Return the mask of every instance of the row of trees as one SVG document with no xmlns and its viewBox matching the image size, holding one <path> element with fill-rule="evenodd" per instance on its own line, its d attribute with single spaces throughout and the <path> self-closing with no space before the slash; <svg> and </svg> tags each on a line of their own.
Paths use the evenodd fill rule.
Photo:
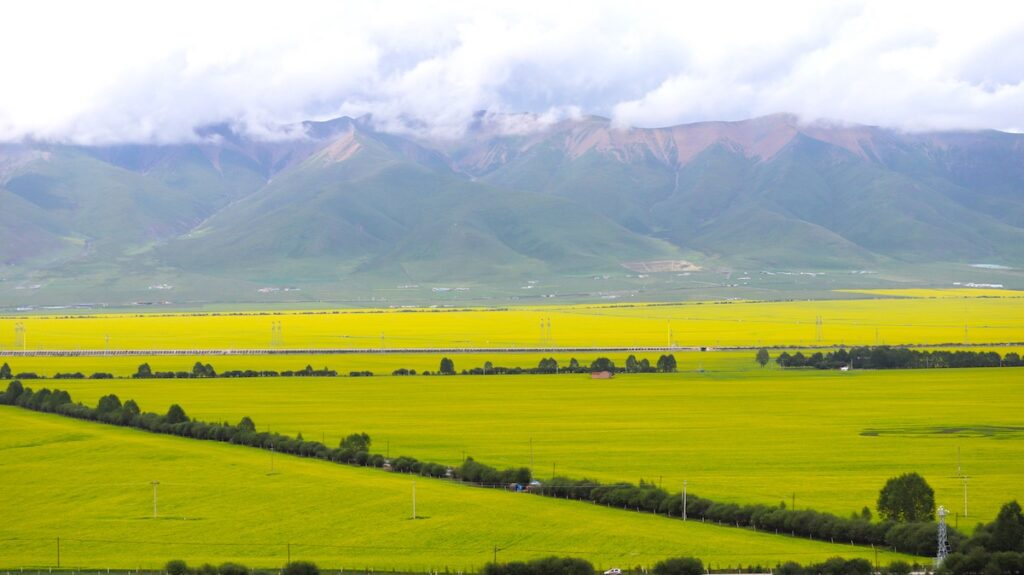
<svg viewBox="0 0 1024 575">
<path fill-rule="evenodd" d="M 184 560 L 171 560 L 166 563 L 164 571 L 168 575 L 319 575 L 320 571 L 315 563 L 303 561 L 297 561 L 288 563 L 280 570 L 267 571 L 251 569 L 244 565 L 232 562 L 224 563 L 218 566 L 207 564 L 192 568 Z"/>
<path fill-rule="evenodd" d="M 536 368 L 494 366 L 489 360 L 483 366 L 461 371 L 461 375 L 514 375 L 523 374 L 588 373 L 595 371 L 610 371 L 616 373 L 668 373 L 677 371 L 677 362 L 673 354 L 660 356 L 653 367 L 647 358 L 637 360 L 634 354 L 627 357 L 625 367 L 617 367 L 613 361 L 605 357 L 598 358 L 588 365 L 582 365 L 573 357 L 566 366 L 560 366 L 555 358 L 542 358 Z M 196 361 L 191 371 L 154 371 L 148 363 L 142 363 L 131 377 L 137 379 L 182 379 L 205 378 L 303 377 L 307 376 L 334 377 L 338 375 L 338 371 L 326 368 L 315 369 L 308 365 L 303 369 L 279 371 L 271 370 L 231 370 L 218 373 L 211 364 Z M 4 363 L 0 368 L 0 379 L 40 379 L 38 374 L 30 372 L 13 375 L 8 364 Z M 444 375 L 456 375 L 454 361 L 446 357 L 441 360 L 437 374 Z M 57 373 L 54 379 L 86 379 L 84 373 Z M 415 369 L 400 368 L 393 371 L 391 375 L 418 375 Z M 94 373 L 87 378 L 94 379 L 108 379 L 114 377 L 108 373 Z M 373 371 L 350 371 L 349 376 L 373 376 Z M 431 371 L 423 371 L 422 375 L 431 375 Z"/>
<path fill-rule="evenodd" d="M 527 467 L 500 470 L 468 458 L 457 468 L 402 456 L 391 461 L 383 455 L 370 452 L 372 439 L 365 433 L 348 435 L 336 448 L 330 448 L 320 442 L 269 432 L 258 432 L 250 417 L 243 417 L 236 425 L 191 420 L 180 406 L 174 403 L 165 415 L 143 412 L 133 400 L 123 402 L 114 394 L 103 396 L 95 408 L 73 402 L 67 391 L 43 389 L 36 392 L 14 380 L 0 397 L 0 403 L 155 432 L 232 443 L 342 463 L 390 469 L 397 472 L 456 479 L 486 487 L 508 488 L 512 484 L 529 485 L 533 477 Z M 778 506 L 720 503 L 688 493 L 686 511 L 688 519 L 714 522 L 819 539 L 888 546 L 904 552 L 926 555 L 934 553 L 935 524 L 907 514 L 882 510 L 882 496 L 879 505 L 885 521 L 872 524 L 869 511 L 848 519 L 811 510 L 788 510 L 783 502 Z M 670 493 L 649 482 L 603 484 L 595 480 L 554 477 L 550 483 L 530 487 L 538 495 L 589 501 L 598 504 L 677 517 L 683 517 L 681 493 Z M 962 543 L 963 536 L 950 528 L 948 537 L 955 549 Z"/>
<path fill-rule="evenodd" d="M 909 564 L 903 561 L 894 561 L 885 568 L 873 569 L 871 563 L 865 559 L 847 559 L 840 557 L 833 557 L 823 562 L 804 565 L 791 561 L 777 565 L 773 568 L 757 565 L 748 565 L 745 570 L 749 573 L 761 573 L 770 572 L 780 575 L 871 575 L 875 573 L 882 575 L 908 575 L 914 571 L 922 571 L 922 566 Z M 594 575 L 593 566 L 585 560 L 574 558 L 549 557 L 525 562 L 490 563 L 485 566 L 482 575 Z M 691 557 L 674 557 L 657 562 L 651 572 L 655 575 L 703 575 L 722 571 L 705 565 L 700 559 Z M 730 566 L 724 570 L 729 573 L 742 572 L 743 568 L 734 569 Z M 647 573 L 645 569 L 638 567 L 633 571 Z"/>
<path fill-rule="evenodd" d="M 464 369 L 460 372 L 456 371 L 453 360 L 446 357 L 441 360 L 437 374 L 444 375 L 498 375 L 547 374 L 566 373 L 579 374 L 603 371 L 609 371 L 615 373 L 668 373 L 677 371 L 678 366 L 677 361 L 673 354 L 661 355 L 653 366 L 647 358 L 638 359 L 632 354 L 627 357 L 624 367 L 620 367 L 607 357 L 598 357 L 588 365 L 582 364 L 574 357 L 566 365 L 562 365 L 554 358 L 542 358 L 536 367 L 532 368 L 495 366 L 489 361 L 482 366 L 469 369 Z M 393 375 L 416 375 L 416 370 L 404 369 L 394 370 Z M 423 375 L 432 375 L 427 370 Z"/>
<path fill-rule="evenodd" d="M 854 347 L 848 351 L 844 348 L 824 353 L 818 352 L 805 356 L 801 351 L 791 354 L 783 352 L 774 359 L 780 367 L 787 368 L 811 367 L 819 369 L 837 369 L 843 367 L 862 369 L 903 369 L 936 368 L 997 367 L 1022 367 L 1024 362 L 1018 353 L 1010 352 L 1002 356 L 995 352 L 963 351 L 950 351 L 944 350 L 932 351 L 918 350 L 901 347 L 877 346 L 873 347 Z M 761 348 L 756 354 L 755 361 L 764 368 L 771 359 L 767 349 Z"/>
<path fill-rule="evenodd" d="M 131 378 L 142 379 L 150 379 L 177 378 L 181 379 L 198 378 L 215 378 L 219 375 L 210 363 L 204 364 L 197 361 L 191 371 L 153 371 L 148 363 L 141 364 Z M 320 369 L 315 369 L 308 365 L 302 370 L 287 370 L 279 372 L 272 370 L 231 370 L 220 373 L 219 377 L 231 378 L 246 377 L 289 377 L 322 376 L 334 377 L 338 375 L 337 371 L 326 368 Z M 373 375 L 369 372 L 352 372 L 352 375 Z"/>
<path fill-rule="evenodd" d="M 686 515 L 689 520 L 707 521 L 823 540 L 892 547 L 899 551 L 921 555 L 929 555 L 935 552 L 936 524 L 926 517 L 909 519 L 884 518 L 882 522 L 871 522 L 871 512 L 866 509 L 847 518 L 812 510 L 790 510 L 782 501 L 778 506 L 760 505 L 744 505 L 717 502 L 688 493 L 686 500 Z M 608 506 L 662 514 L 672 517 L 682 517 L 682 492 L 669 493 L 652 483 L 641 481 L 638 486 L 630 483 L 603 484 L 594 480 L 556 477 L 537 489 L 535 493 L 548 496 L 580 500 Z M 948 529 L 948 539 L 958 544 L 964 537 L 954 529 Z"/>
</svg>

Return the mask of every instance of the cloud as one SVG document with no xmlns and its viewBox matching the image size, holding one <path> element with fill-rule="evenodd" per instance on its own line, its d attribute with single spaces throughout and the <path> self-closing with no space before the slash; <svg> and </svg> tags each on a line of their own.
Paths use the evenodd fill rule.
<svg viewBox="0 0 1024 575">
<path fill-rule="evenodd" d="M 308 119 L 370 114 L 381 129 L 457 138 L 482 109 L 491 114 L 527 112 L 534 119 L 509 122 L 508 130 L 521 130 L 581 114 L 607 115 L 620 125 L 657 126 L 704 120 L 732 120 L 779 112 L 912 129 L 965 128 L 1024 129 L 1024 9 L 1012 3 L 977 1 L 969 5 L 916 2 L 769 2 L 672 3 L 516 2 L 504 6 L 468 1 L 430 5 L 420 2 L 294 2 L 289 4 L 240 2 L 42 2 L 8 6 L 0 47 L 4 60 L 0 107 L 0 140 L 31 138 L 88 143 L 181 141 L 195 138 L 195 127 L 227 121 L 261 137 L 273 137 L 282 126 Z"/>
</svg>

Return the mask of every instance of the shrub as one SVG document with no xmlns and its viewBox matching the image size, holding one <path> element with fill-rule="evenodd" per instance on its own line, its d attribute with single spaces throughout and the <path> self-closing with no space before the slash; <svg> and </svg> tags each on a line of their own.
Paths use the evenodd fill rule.
<svg viewBox="0 0 1024 575">
<path fill-rule="evenodd" d="M 186 575 L 189 573 L 189 569 L 185 561 L 181 560 L 171 560 L 166 563 L 165 568 L 167 575 Z"/>
<path fill-rule="evenodd" d="M 218 568 L 218 575 L 249 575 L 249 569 L 245 566 L 240 564 L 229 562 L 221 564 Z"/>
<path fill-rule="evenodd" d="M 674 558 L 667 559 L 656 564 L 654 568 L 655 575 L 702 575 L 704 571 L 703 565 L 700 559 L 689 557 Z"/>
<path fill-rule="evenodd" d="M 317 566 L 313 562 L 299 561 L 294 561 L 284 566 L 281 575 L 319 575 L 320 572 Z"/>
</svg>

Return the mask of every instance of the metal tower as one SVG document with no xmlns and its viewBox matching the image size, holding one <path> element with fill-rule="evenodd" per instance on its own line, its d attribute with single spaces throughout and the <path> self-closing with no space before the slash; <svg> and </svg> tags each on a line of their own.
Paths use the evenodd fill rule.
<svg viewBox="0 0 1024 575">
<path fill-rule="evenodd" d="M 948 546 L 946 524 L 947 511 L 942 505 L 937 510 L 938 522 L 937 547 L 936 566 L 941 566 L 948 554 Z"/>
<path fill-rule="evenodd" d="M 20 348 L 23 350 L 26 348 L 26 338 L 25 334 L 26 332 L 24 324 L 21 322 L 16 322 L 14 326 L 15 336 L 14 347 L 15 349 Z"/>
</svg>

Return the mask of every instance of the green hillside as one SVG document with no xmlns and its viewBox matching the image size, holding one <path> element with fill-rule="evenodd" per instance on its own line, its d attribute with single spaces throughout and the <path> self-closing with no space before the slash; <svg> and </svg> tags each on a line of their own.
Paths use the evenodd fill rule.
<svg viewBox="0 0 1024 575">
<path fill-rule="evenodd" d="M 460 282 L 500 289 L 523 279 L 567 280 L 605 274 L 625 274 L 622 263 L 682 259 L 710 269 L 887 270 L 891 281 L 945 281 L 972 263 L 1024 267 L 1024 168 L 1024 136 L 990 131 L 907 134 L 873 127 L 800 123 L 794 116 L 778 115 L 737 122 L 709 122 L 654 129 L 619 128 L 596 116 L 564 121 L 528 134 L 505 134 L 492 126 L 475 126 L 459 140 L 425 140 L 375 131 L 370 118 L 344 118 L 295 126 L 291 138 L 261 142 L 221 124 L 197 131 L 197 142 L 168 145 L 72 146 L 28 144 L 0 146 L 0 259 L 19 282 L 62 284 L 58 301 L 76 300 L 75 284 L 102 286 L 98 294 L 148 300 L 136 288 L 153 282 L 188 285 L 191 298 L 237 299 L 264 284 L 302 285 L 323 293 L 425 282 Z"/>
</svg>

